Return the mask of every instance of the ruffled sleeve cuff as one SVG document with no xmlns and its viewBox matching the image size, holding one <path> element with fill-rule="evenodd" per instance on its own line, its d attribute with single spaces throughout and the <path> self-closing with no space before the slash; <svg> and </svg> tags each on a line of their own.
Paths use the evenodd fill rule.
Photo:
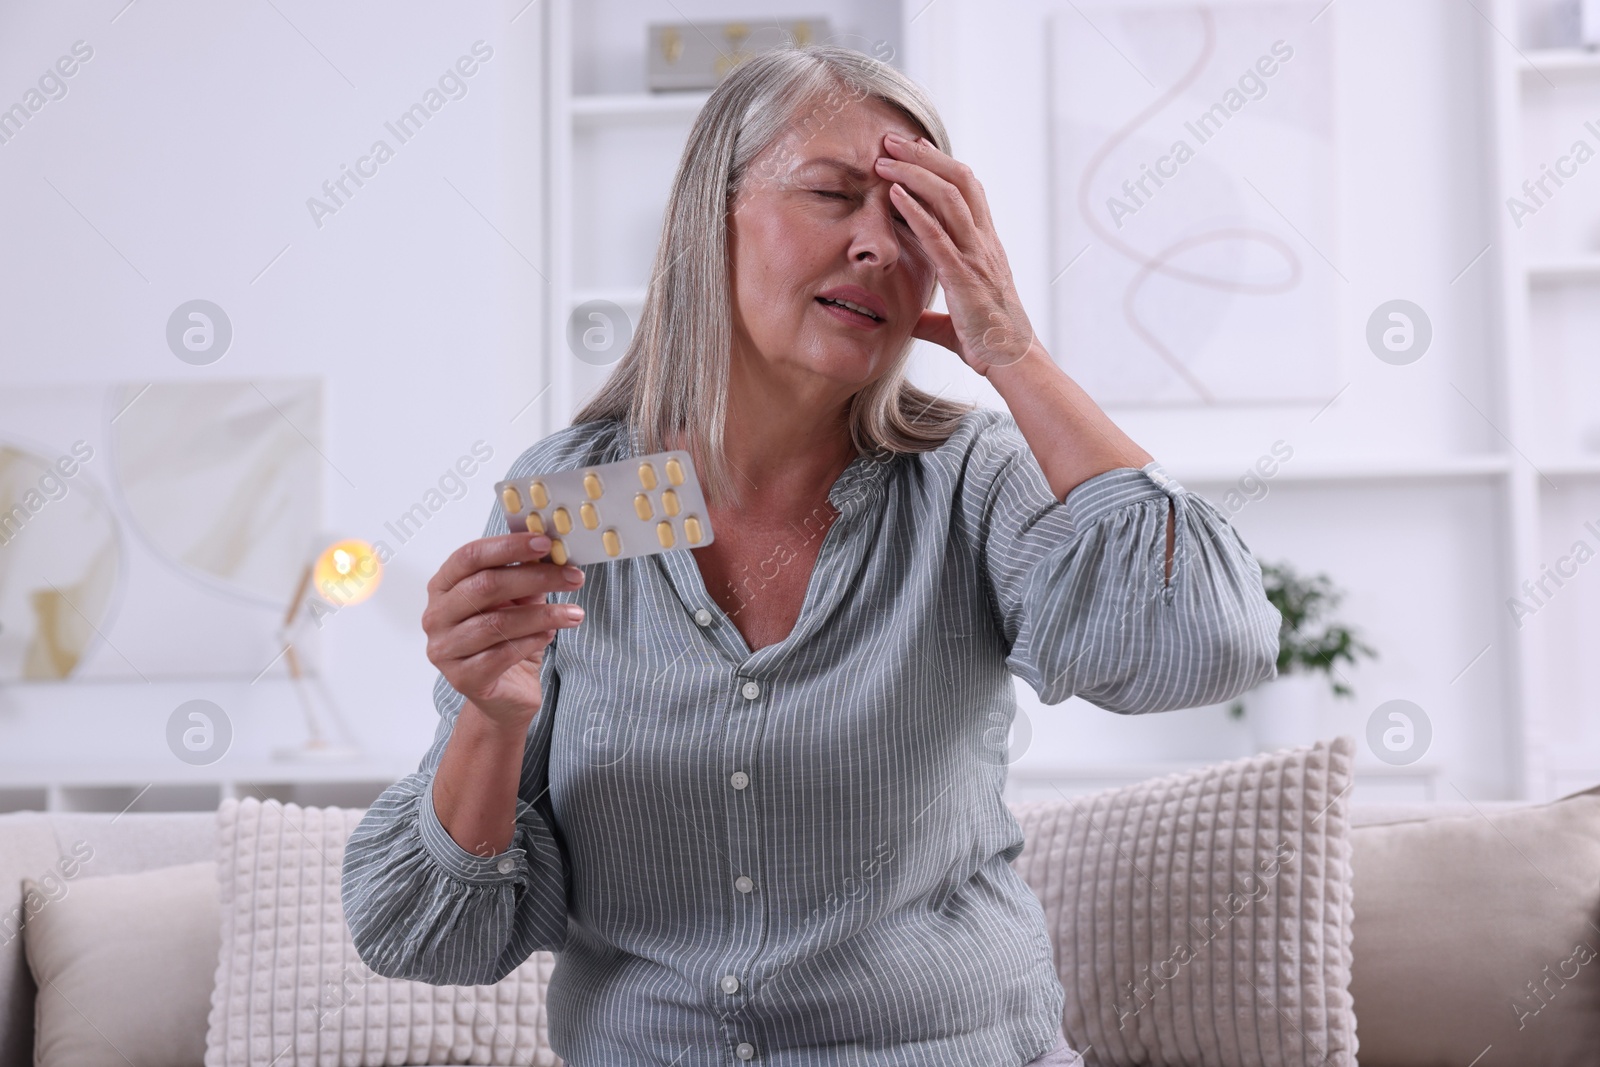
<svg viewBox="0 0 1600 1067">
<path fill-rule="evenodd" d="M 432 798 L 434 778 L 430 778 L 426 788 L 418 798 L 419 833 L 424 850 L 445 873 L 463 882 L 482 885 L 495 885 L 527 879 L 527 850 L 515 846 L 515 832 L 512 846 L 499 854 L 488 856 L 476 855 L 462 847 L 439 822 Z M 517 824 L 519 829 L 525 803 L 519 800 Z"/>
</svg>

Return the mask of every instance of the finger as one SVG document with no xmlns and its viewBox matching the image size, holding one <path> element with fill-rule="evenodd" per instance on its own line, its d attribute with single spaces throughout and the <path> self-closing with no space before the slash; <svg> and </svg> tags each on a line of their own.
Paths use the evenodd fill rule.
<svg viewBox="0 0 1600 1067">
<path fill-rule="evenodd" d="M 585 616 L 584 608 L 575 604 L 545 604 L 520 607 L 505 607 L 465 621 L 456 629 L 461 635 L 480 634 L 487 638 L 480 643 L 480 647 L 486 647 L 498 640 L 514 641 L 546 631 L 553 632 L 578 625 Z"/>
<path fill-rule="evenodd" d="M 424 616 L 424 628 L 430 632 L 446 630 L 472 615 L 496 609 L 509 601 L 524 597 L 575 590 L 583 584 L 583 572 L 577 566 L 532 562 L 477 571 L 457 583 L 444 592 L 432 596 Z"/>
<path fill-rule="evenodd" d="M 538 633 L 576 626 L 582 620 L 582 608 L 562 603 L 518 607 L 504 607 L 472 616 L 430 642 L 428 651 L 430 659 L 463 660 L 499 643 L 519 641 Z"/>
<path fill-rule="evenodd" d="M 542 535 L 533 536 L 524 532 L 480 538 L 461 546 L 446 560 L 429 584 L 430 592 L 448 590 L 475 573 L 488 568 L 505 566 L 512 563 L 537 561 L 547 555 L 551 539 Z"/>
<path fill-rule="evenodd" d="M 897 158 L 903 158 L 936 174 L 959 189 L 975 223 L 982 230 L 992 229 L 992 217 L 984 190 L 970 167 L 941 150 L 924 136 L 912 141 L 888 142 Z"/>
<path fill-rule="evenodd" d="M 936 217 L 958 247 L 965 249 L 976 249 L 978 240 L 978 226 L 962 189 L 936 172 L 922 165 L 923 158 L 913 160 L 885 156 L 877 158 L 876 167 L 878 173 L 907 187 Z"/>
<path fill-rule="evenodd" d="M 935 216 L 902 186 L 897 182 L 890 186 L 890 197 L 922 244 L 933 263 L 939 279 L 948 292 L 953 289 L 951 279 L 958 277 L 961 265 L 960 251 Z"/>
<path fill-rule="evenodd" d="M 958 249 L 975 249 L 977 241 L 976 225 L 958 188 L 931 172 L 914 164 L 879 157 L 878 172 L 911 192 L 930 214 L 937 219 L 941 228 Z"/>
<path fill-rule="evenodd" d="M 557 636 L 557 630 L 546 631 L 547 639 L 539 648 L 524 655 L 523 659 L 532 662 L 537 668 L 542 662 L 543 656 L 549 647 L 555 640 Z"/>
</svg>

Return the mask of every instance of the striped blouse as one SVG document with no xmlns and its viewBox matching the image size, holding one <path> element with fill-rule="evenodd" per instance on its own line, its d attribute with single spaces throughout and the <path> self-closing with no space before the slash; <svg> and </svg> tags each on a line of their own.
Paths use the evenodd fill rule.
<svg viewBox="0 0 1600 1067">
<path fill-rule="evenodd" d="M 1172 479 L 1157 462 L 1099 473 L 1057 500 L 1010 414 L 979 408 L 941 446 L 927 453 L 855 458 L 828 494 L 839 517 L 825 530 L 797 623 L 786 639 L 752 653 L 684 550 L 590 565 L 582 588 L 549 597 L 584 605 L 585 622 L 560 632 L 542 663 L 545 703 L 528 731 L 512 845 L 495 857 L 469 854 L 439 824 L 430 786 L 463 699 L 441 676 L 434 688 L 439 730 L 417 770 L 383 792 L 349 839 L 343 867 L 343 906 L 360 957 L 378 974 L 439 984 L 494 984 L 541 948 L 559 954 L 546 995 L 550 1044 L 572 1067 L 902 1065 L 1020 1067 L 1056 1043 L 1065 1004 L 1040 903 L 1012 867 L 1024 839 L 1002 796 L 1016 675 L 1052 705 L 1076 695 L 1115 713 L 1144 713 L 1220 702 L 1274 676 L 1280 616 L 1264 595 L 1257 561 L 1219 510 Z M 571 425 L 526 450 L 508 478 L 614 461 L 642 452 L 621 422 Z M 750 597 L 789 560 L 774 555 L 743 583 Z M 1169 500 L 1175 505 L 1176 539 L 1170 583 L 1164 575 Z M 496 508 L 485 535 L 508 531 Z"/>
</svg>

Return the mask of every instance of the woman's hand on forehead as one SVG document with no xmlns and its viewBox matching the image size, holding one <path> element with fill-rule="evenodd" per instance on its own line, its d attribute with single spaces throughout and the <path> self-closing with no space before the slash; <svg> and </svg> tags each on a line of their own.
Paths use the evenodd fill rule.
<svg viewBox="0 0 1600 1067">
<path fill-rule="evenodd" d="M 907 139 L 892 131 L 883 136 L 886 153 L 873 163 L 878 175 L 892 182 L 890 195 L 923 247 L 945 292 L 949 314 L 923 310 L 913 334 L 953 350 L 979 374 L 1019 361 L 1037 342 L 1031 323 L 1023 308 L 982 187 L 969 167 L 940 150 L 925 138 Z"/>
</svg>

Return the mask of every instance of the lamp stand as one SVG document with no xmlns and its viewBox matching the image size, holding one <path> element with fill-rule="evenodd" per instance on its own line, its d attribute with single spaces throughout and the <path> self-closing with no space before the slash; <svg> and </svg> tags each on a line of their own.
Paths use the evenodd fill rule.
<svg viewBox="0 0 1600 1067">
<path fill-rule="evenodd" d="M 295 692 L 304 714 L 307 728 L 307 739 L 299 745 L 280 747 L 273 750 L 273 759 L 284 762 L 313 762 L 320 763 L 347 762 L 359 758 L 361 751 L 353 745 L 340 745 L 330 742 L 325 734 L 311 698 L 310 681 L 303 669 L 292 636 L 311 582 L 312 568 L 309 564 L 305 569 L 285 618 L 281 635 L 285 641 L 284 656 L 289 669 Z M 324 689 L 321 695 L 331 718 L 337 719 L 332 698 Z"/>
</svg>

